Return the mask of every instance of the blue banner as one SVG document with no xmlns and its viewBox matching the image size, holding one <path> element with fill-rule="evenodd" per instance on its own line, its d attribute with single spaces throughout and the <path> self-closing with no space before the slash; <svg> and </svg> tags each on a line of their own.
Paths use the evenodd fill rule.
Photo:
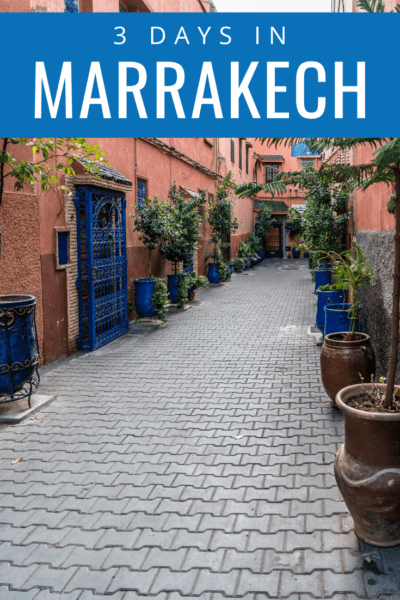
<svg viewBox="0 0 400 600">
<path fill-rule="evenodd" d="M 313 14 L 248 13 L 226 14 L 162 13 L 54 14 L 0 14 L 0 35 L 3 51 L 3 73 L 0 97 L 0 136 L 43 137 L 283 137 L 305 136 L 368 137 L 400 136 L 398 113 L 399 84 L 395 69 L 400 26 L 400 14 Z"/>
</svg>

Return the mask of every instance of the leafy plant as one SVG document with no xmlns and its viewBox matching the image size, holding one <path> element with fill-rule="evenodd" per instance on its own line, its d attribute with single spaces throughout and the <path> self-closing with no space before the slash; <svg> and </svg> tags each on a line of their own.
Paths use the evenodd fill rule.
<svg viewBox="0 0 400 600">
<path fill-rule="evenodd" d="M 176 300 L 177 307 L 179 310 L 183 310 L 186 306 L 188 298 L 188 286 L 185 280 L 186 278 L 184 277 L 179 280 L 177 295 Z"/>
<path fill-rule="evenodd" d="M 372 264 L 367 261 L 365 256 L 355 239 L 353 239 L 353 247 L 349 250 L 343 252 L 339 254 L 330 254 L 329 256 L 334 260 L 333 273 L 335 282 L 339 289 L 343 289 L 351 290 L 352 294 L 352 303 L 349 312 L 352 324 L 350 332 L 354 335 L 356 322 L 359 317 L 359 290 L 362 285 L 374 285 L 373 279 L 375 274 Z"/>
<path fill-rule="evenodd" d="M 303 228 L 302 219 L 302 214 L 298 210 L 294 208 L 290 208 L 289 211 L 288 220 L 286 224 L 286 229 L 290 238 L 293 239 L 298 233 L 302 233 Z"/>
<path fill-rule="evenodd" d="M 206 283 L 207 279 L 205 277 L 201 276 L 195 271 L 190 271 L 185 274 L 185 277 L 181 278 L 178 288 L 177 299 L 177 305 L 178 309 L 184 309 L 186 306 L 188 298 L 188 290 L 192 288 L 204 287 Z"/>
<path fill-rule="evenodd" d="M 152 301 L 154 308 L 155 308 L 158 319 L 164 322 L 168 321 L 166 317 L 168 310 L 169 299 L 167 287 L 163 279 L 159 278 L 155 278 L 155 286 Z"/>
<path fill-rule="evenodd" d="M 327 291 L 325 292 L 334 291 L 342 291 L 345 289 L 349 289 L 347 288 L 343 288 L 338 285 L 339 284 L 333 283 L 335 284 L 327 284 L 323 286 L 319 286 L 318 289 L 320 291 Z"/>
<path fill-rule="evenodd" d="M 151 253 L 157 246 L 165 242 L 171 235 L 173 225 L 168 204 L 155 197 L 146 199 L 142 205 L 134 205 L 137 209 L 137 215 L 131 215 L 134 220 L 135 231 L 139 232 L 139 240 L 142 241 L 149 254 L 149 258 L 148 267 L 150 277 L 151 275 Z"/>
<path fill-rule="evenodd" d="M 359 8 L 367 12 L 385 12 L 385 6 L 383 0 L 357 0 L 356 5 Z M 394 9 L 389 12 L 400 12 L 400 4 L 397 4 Z"/>
<path fill-rule="evenodd" d="M 234 272 L 237 273 L 242 273 L 245 269 L 245 259 L 241 257 L 237 257 L 232 261 L 233 263 Z"/>
<path fill-rule="evenodd" d="M 198 242 L 202 236 L 201 227 L 204 221 L 204 217 L 199 212 L 199 206 L 205 202 L 205 193 L 202 193 L 200 198 L 185 199 L 184 195 L 174 183 L 168 194 L 169 201 L 168 205 L 168 211 L 170 227 L 168 235 L 161 243 L 161 251 L 165 258 L 174 264 L 174 273 L 178 273 L 178 263 L 183 262 L 190 263 L 194 254 L 198 248 Z"/>
<path fill-rule="evenodd" d="M 218 261 L 218 272 L 220 280 L 222 283 L 226 282 L 231 281 L 231 273 L 230 269 L 222 260 Z"/>
<path fill-rule="evenodd" d="M 250 253 L 250 246 L 246 241 L 242 240 L 239 245 L 237 256 L 238 258 L 247 259 Z"/>
<path fill-rule="evenodd" d="M 262 207 L 259 211 L 257 216 L 254 230 L 254 234 L 258 237 L 264 242 L 266 241 L 268 234 L 268 229 L 274 226 L 277 222 L 275 218 L 271 214 L 271 213 L 267 207 Z"/>
<path fill-rule="evenodd" d="M 214 247 L 212 251 L 206 254 L 205 258 L 206 262 L 211 259 L 215 262 L 222 261 L 224 253 L 230 246 L 230 234 L 239 228 L 239 224 L 233 213 L 235 183 L 234 183 L 232 171 L 228 173 L 225 178 L 217 181 L 215 198 L 210 203 L 208 214 L 208 218 L 212 231 L 210 242 Z"/>
<path fill-rule="evenodd" d="M 23 190 L 25 183 L 32 188 L 38 181 L 43 192 L 53 188 L 65 190 L 66 186 L 60 185 L 59 178 L 60 174 L 67 175 L 76 175 L 72 166 L 74 159 L 81 162 L 87 174 L 99 175 L 99 167 L 95 164 L 101 162 L 109 164 L 104 152 L 100 151 L 98 143 L 91 145 L 83 138 L 3 138 L 0 150 L 0 206 L 3 200 L 5 179 L 9 177 L 15 180 L 14 187 L 16 191 Z M 21 159 L 17 158 L 11 148 L 17 149 L 21 146 L 30 149 L 32 153 L 32 160 Z"/>
<path fill-rule="evenodd" d="M 206 286 L 207 278 L 203 276 L 201 276 L 195 271 L 191 271 L 186 274 L 186 275 L 185 279 L 188 290 L 189 289 L 193 287 L 197 289 L 197 288 Z"/>
</svg>

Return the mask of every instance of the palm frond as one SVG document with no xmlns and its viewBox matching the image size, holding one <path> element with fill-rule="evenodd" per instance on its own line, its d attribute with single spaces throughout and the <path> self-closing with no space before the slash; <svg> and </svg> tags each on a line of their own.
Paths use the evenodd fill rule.
<svg viewBox="0 0 400 600">
<path fill-rule="evenodd" d="M 400 138 L 393 138 L 385 144 L 379 148 L 373 153 L 374 159 L 374 163 L 378 170 L 386 169 L 391 165 L 400 163 Z"/>
<path fill-rule="evenodd" d="M 357 7 L 366 12 L 374 13 L 379 12 L 385 12 L 385 6 L 383 0 L 357 0 L 356 5 Z"/>
<path fill-rule="evenodd" d="M 236 186 L 236 195 L 240 198 L 250 198 L 257 195 L 258 193 L 263 192 L 271 194 L 274 198 L 275 195 L 283 194 L 286 190 L 286 184 L 282 181 L 277 178 L 272 182 L 263 184 L 255 183 L 249 183 L 241 184 Z"/>
<path fill-rule="evenodd" d="M 381 146 L 386 142 L 387 138 L 257 138 L 269 148 L 274 146 L 275 150 L 278 146 L 289 147 L 294 146 L 301 142 L 306 142 L 310 150 L 320 154 L 329 148 L 334 147 L 341 149 L 349 149 L 367 145 L 374 149 L 376 149 Z"/>
</svg>

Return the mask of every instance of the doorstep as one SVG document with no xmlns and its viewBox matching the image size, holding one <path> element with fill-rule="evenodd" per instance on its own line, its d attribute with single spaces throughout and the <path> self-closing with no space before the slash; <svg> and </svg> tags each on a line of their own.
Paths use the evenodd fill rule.
<svg viewBox="0 0 400 600">
<path fill-rule="evenodd" d="M 37 394 L 31 396 L 31 408 L 29 408 L 27 398 L 5 404 L 0 406 L 0 424 L 18 424 L 30 417 L 52 402 L 57 397 L 53 396 L 48 396 Z"/>
</svg>

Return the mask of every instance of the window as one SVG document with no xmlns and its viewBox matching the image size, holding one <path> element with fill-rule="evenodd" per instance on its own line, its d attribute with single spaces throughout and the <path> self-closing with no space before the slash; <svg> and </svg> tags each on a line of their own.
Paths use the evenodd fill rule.
<svg viewBox="0 0 400 600">
<path fill-rule="evenodd" d="M 277 176 L 279 171 L 278 166 L 274 163 L 267 163 L 266 166 L 266 183 L 272 182 L 276 177 Z"/>
<path fill-rule="evenodd" d="M 315 160 L 311 159 L 301 159 L 301 170 L 303 170 L 307 167 L 305 166 L 310 166 L 314 168 L 315 168 Z"/>
<path fill-rule="evenodd" d="M 235 139 L 233 138 L 231 138 L 231 161 L 233 165 L 235 161 Z"/>
<path fill-rule="evenodd" d="M 250 173 L 249 172 L 249 146 L 246 146 L 246 174 Z"/>
<path fill-rule="evenodd" d="M 137 179 L 137 203 L 138 211 L 144 205 L 147 198 L 147 183 L 146 181 L 141 179 Z"/>
<path fill-rule="evenodd" d="M 70 265 L 70 231 L 63 229 L 56 229 L 56 269 L 60 270 Z"/>
<path fill-rule="evenodd" d="M 254 167 L 253 172 L 253 182 L 256 183 L 257 183 L 257 163 Z"/>
<path fill-rule="evenodd" d="M 243 140 L 239 139 L 239 169 L 242 169 L 242 141 Z"/>
<path fill-rule="evenodd" d="M 78 13 L 79 11 L 79 0 L 64 0 L 64 12 L 67 13 Z"/>
</svg>

